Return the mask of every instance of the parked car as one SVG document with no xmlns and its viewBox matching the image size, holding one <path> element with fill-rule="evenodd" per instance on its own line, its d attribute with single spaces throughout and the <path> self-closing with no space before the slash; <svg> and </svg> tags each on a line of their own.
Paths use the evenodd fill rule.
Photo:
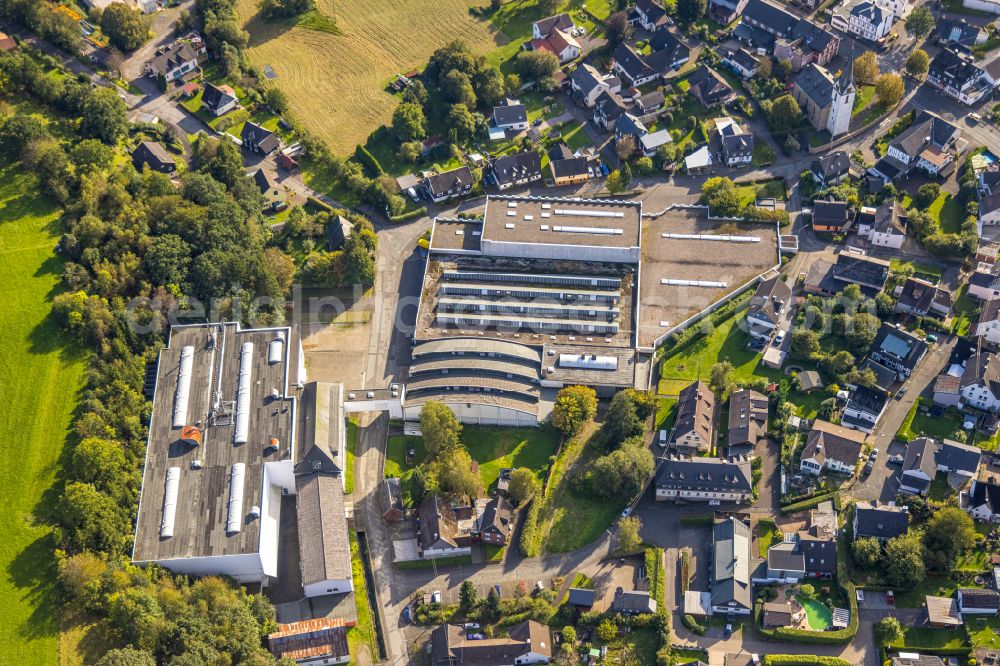
<svg viewBox="0 0 1000 666">
<path fill-rule="evenodd" d="M 968 115 L 968 120 L 971 122 L 969 123 L 974 125 L 979 124 L 982 120 L 982 116 L 977 113 L 972 113 Z"/>
<path fill-rule="evenodd" d="M 467 633 L 466 635 L 466 639 L 469 640 L 482 640 L 484 639 L 484 635 L 479 633 Z"/>
<path fill-rule="evenodd" d="M 632 509 L 631 507 L 627 507 L 621 512 L 621 517 L 628 517 L 630 514 Z"/>
<path fill-rule="evenodd" d="M 872 472 L 874 464 L 870 459 L 866 464 L 863 469 L 862 476 L 867 477 Z"/>
<path fill-rule="evenodd" d="M 537 580 L 535 586 L 535 590 L 538 592 L 542 592 L 544 589 L 544 585 L 542 580 Z"/>
<path fill-rule="evenodd" d="M 905 394 L 907 390 L 908 389 L 904 386 L 899 389 L 895 395 L 895 399 L 900 400 Z"/>
<path fill-rule="evenodd" d="M 894 605 L 894 592 L 891 590 L 887 590 L 885 594 L 886 594 L 886 599 L 887 601 L 890 605 Z"/>
<path fill-rule="evenodd" d="M 888 458 L 888 463 L 894 465 L 902 465 L 904 461 L 904 456 L 897 454 Z"/>
<path fill-rule="evenodd" d="M 441 592 L 439 591 L 434 591 L 431 596 L 431 602 L 436 604 L 440 604 L 442 599 Z"/>
<path fill-rule="evenodd" d="M 728 639 L 732 636 L 733 630 L 733 625 L 728 623 L 725 627 L 724 632 L 724 638 Z"/>
<path fill-rule="evenodd" d="M 466 623 L 462 626 L 467 630 L 476 630 L 480 628 L 480 626 L 478 623 L 474 623 L 470 622 L 471 623 Z"/>
<path fill-rule="evenodd" d="M 879 454 L 879 450 L 878 448 L 874 448 L 871 452 L 869 456 L 869 460 L 874 462 L 877 458 Z"/>
<path fill-rule="evenodd" d="M 412 622 L 412 615 L 410 605 L 406 605 L 403 610 L 403 616 L 407 623 Z"/>
<path fill-rule="evenodd" d="M 864 595 L 864 591 L 861 589 L 856 589 L 856 600 L 860 602 L 864 601 L 865 596 Z"/>
</svg>

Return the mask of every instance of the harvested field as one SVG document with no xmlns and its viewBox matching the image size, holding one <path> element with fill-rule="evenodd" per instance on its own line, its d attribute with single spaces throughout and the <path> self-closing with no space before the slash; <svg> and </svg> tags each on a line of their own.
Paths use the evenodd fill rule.
<svg viewBox="0 0 1000 666">
<path fill-rule="evenodd" d="M 386 86 L 396 73 L 423 68 L 429 55 L 436 49 L 456 39 L 463 39 L 476 51 L 486 53 L 510 40 L 491 27 L 488 21 L 474 18 L 468 10 L 487 4 L 481 0 L 370 0 L 366 2 L 359 0 L 318 0 L 317 5 L 322 13 L 334 18 L 341 35 L 266 22 L 256 18 L 258 0 L 239 0 L 239 11 L 251 36 L 249 53 L 253 61 L 260 66 L 269 65 L 277 72 L 276 84 L 289 95 L 294 117 L 338 154 L 349 153 L 380 125 L 388 123 L 398 100 L 386 91 Z"/>
</svg>

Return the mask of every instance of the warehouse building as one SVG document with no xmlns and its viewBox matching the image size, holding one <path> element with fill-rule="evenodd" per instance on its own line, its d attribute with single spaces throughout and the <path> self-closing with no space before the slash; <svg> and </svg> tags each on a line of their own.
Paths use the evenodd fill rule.
<svg viewBox="0 0 1000 666">
<path fill-rule="evenodd" d="M 168 344 L 159 354 L 132 560 L 139 565 L 156 563 L 176 573 L 188 575 L 227 575 L 242 583 L 270 584 L 277 576 L 279 525 L 283 496 L 297 494 L 300 561 L 307 596 L 351 591 L 353 587 L 343 494 L 344 428 L 341 386 L 306 382 L 304 356 L 296 329 L 289 327 L 242 329 L 238 323 L 173 326 Z"/>
</svg>

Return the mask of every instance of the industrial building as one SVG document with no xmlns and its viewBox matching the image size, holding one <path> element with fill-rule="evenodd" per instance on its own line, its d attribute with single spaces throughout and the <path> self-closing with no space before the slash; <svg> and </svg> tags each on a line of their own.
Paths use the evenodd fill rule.
<svg viewBox="0 0 1000 666">
<path fill-rule="evenodd" d="M 174 326 L 158 360 L 141 495 L 132 558 L 139 565 L 155 563 L 183 575 L 227 575 L 242 583 L 270 584 L 277 576 L 279 524 L 283 496 L 297 496 L 300 562 L 306 596 L 349 592 L 353 589 L 343 492 L 344 436 L 342 388 L 338 384 L 307 383 L 304 357 L 297 331 L 290 327 L 242 329 L 237 322 Z"/>
<path fill-rule="evenodd" d="M 605 397 L 624 387 L 646 388 L 655 341 L 677 323 L 666 321 L 676 313 L 690 316 L 739 285 L 751 283 L 777 262 L 775 237 L 768 228 L 749 236 L 709 235 L 704 210 L 664 215 L 654 223 L 644 221 L 641 202 L 632 201 L 522 196 L 490 196 L 480 218 L 435 219 L 416 318 L 412 359 L 402 404 L 404 419 L 417 420 L 423 404 L 431 400 L 448 404 L 465 424 L 535 426 L 549 415 L 557 390 L 567 385 L 588 385 Z M 651 304 L 643 319 L 657 319 L 657 327 L 640 336 L 640 294 Z M 647 259 L 651 275 L 642 275 Z M 657 226 L 672 230 L 662 234 Z"/>
</svg>

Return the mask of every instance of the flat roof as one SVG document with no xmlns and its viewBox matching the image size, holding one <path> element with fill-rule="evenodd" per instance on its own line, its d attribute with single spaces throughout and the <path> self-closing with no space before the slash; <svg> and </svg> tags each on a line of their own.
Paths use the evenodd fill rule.
<svg viewBox="0 0 1000 666">
<path fill-rule="evenodd" d="M 264 463 L 295 458 L 298 343 L 289 327 L 243 330 L 236 323 L 174 326 L 167 346 L 160 351 L 133 554 L 136 562 L 257 553 L 259 549 L 261 519 L 249 516 L 252 505 L 262 507 Z M 174 427 L 183 349 L 191 351 L 187 404 L 176 423 L 199 427 L 201 442 L 197 447 L 181 440 L 182 425 Z M 250 374 L 246 404 L 247 416 L 246 443 L 235 443 L 239 409 L 238 392 L 242 353 L 247 342 L 253 344 L 246 357 Z M 244 465 L 242 505 L 238 532 L 227 531 L 231 473 L 238 462 Z M 169 469 L 178 469 L 172 536 L 160 537 Z M 269 360 L 269 346 L 280 334 L 285 338 L 274 363 Z M 273 512 L 281 496 L 268 498 Z M 277 440 L 277 449 L 268 448 L 273 438 Z M 200 469 L 190 467 L 197 459 Z"/>
<path fill-rule="evenodd" d="M 542 358 L 543 380 L 563 382 L 568 385 L 574 384 L 608 386 L 613 385 L 630 387 L 634 385 L 637 352 L 633 349 L 626 349 L 607 345 L 545 344 Z M 614 365 L 612 369 L 609 362 L 600 362 L 614 358 Z M 575 357 L 572 363 L 565 362 Z"/>
<path fill-rule="evenodd" d="M 453 251 L 480 252 L 480 241 L 483 224 L 482 219 L 459 219 L 435 218 L 431 241 L 431 251 L 455 252 Z"/>
<path fill-rule="evenodd" d="M 638 325 L 638 346 L 647 348 L 668 331 L 750 280 L 774 267 L 778 262 L 776 225 L 710 221 L 705 210 L 675 209 L 643 222 L 639 294 L 640 319 Z M 755 242 L 697 239 L 680 237 L 697 235 L 754 237 L 760 239 Z M 662 279 L 701 281 L 726 284 L 723 286 L 694 286 L 662 283 Z"/>
<path fill-rule="evenodd" d="M 641 209 L 641 202 L 590 199 L 506 196 L 490 196 L 487 200 L 484 212 L 483 240 L 493 242 L 545 244 L 551 245 L 629 248 L 639 246 Z"/>
</svg>

